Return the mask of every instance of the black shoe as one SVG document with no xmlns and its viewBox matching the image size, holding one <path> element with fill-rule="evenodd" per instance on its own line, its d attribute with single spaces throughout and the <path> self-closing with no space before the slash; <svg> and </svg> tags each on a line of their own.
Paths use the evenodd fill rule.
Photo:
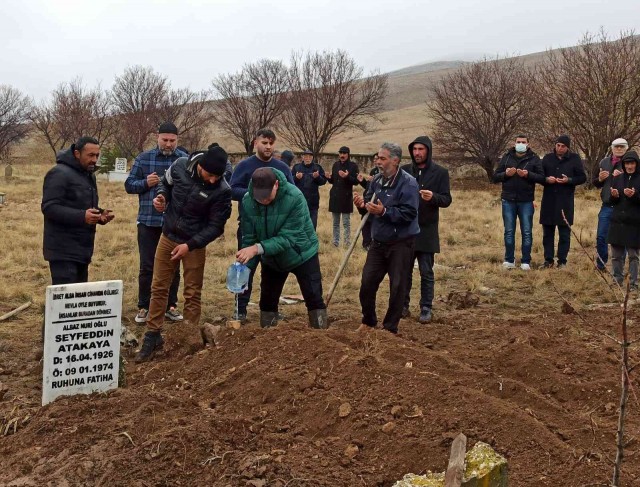
<svg viewBox="0 0 640 487">
<path fill-rule="evenodd" d="M 142 347 L 135 357 L 135 362 L 138 363 L 146 362 L 152 360 L 157 351 L 162 350 L 164 343 L 164 341 L 159 331 L 147 331 L 144 336 Z"/>
<path fill-rule="evenodd" d="M 544 269 L 548 269 L 553 268 L 554 264 L 554 262 L 552 261 L 545 261 L 543 265 L 543 266 Z"/>
<path fill-rule="evenodd" d="M 558 262 L 557 267 L 557 269 L 561 269 L 566 268 L 566 263 L 567 262 L 563 263 Z"/>
<path fill-rule="evenodd" d="M 429 323 L 432 319 L 432 312 L 431 308 L 425 307 L 424 306 L 421 310 L 419 318 L 419 322 L 422 323 Z"/>
<path fill-rule="evenodd" d="M 410 316 L 411 314 L 408 306 L 404 306 L 406 307 L 403 307 L 401 316 L 402 318 L 406 318 Z"/>
</svg>

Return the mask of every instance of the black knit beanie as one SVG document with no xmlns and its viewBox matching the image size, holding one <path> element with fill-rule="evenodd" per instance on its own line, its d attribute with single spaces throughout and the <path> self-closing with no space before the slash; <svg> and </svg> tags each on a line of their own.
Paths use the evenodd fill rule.
<svg viewBox="0 0 640 487">
<path fill-rule="evenodd" d="M 226 151 L 220 147 L 216 146 L 206 151 L 202 156 L 198 158 L 197 163 L 205 170 L 211 174 L 221 176 L 225 173 L 228 157 Z"/>
<path fill-rule="evenodd" d="M 557 138 L 556 143 L 560 143 L 563 144 L 569 148 L 570 148 L 571 144 L 571 140 L 569 136 L 567 135 L 561 135 Z"/>
</svg>

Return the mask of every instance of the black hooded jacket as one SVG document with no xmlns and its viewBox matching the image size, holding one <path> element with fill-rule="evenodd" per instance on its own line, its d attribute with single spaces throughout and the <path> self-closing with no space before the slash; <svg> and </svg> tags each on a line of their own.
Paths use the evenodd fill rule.
<svg viewBox="0 0 640 487">
<path fill-rule="evenodd" d="M 186 243 L 190 250 L 202 248 L 223 234 L 225 224 L 231 214 L 231 188 L 223 177 L 214 184 L 205 183 L 197 173 L 197 160 L 203 153 L 196 153 L 188 158 L 184 157 L 177 159 L 165 173 L 158 186 L 157 194 L 164 196 L 167 203 L 162 230 L 164 235 L 171 240 L 180 244 Z"/>
<path fill-rule="evenodd" d="M 49 170 L 44 179 L 41 209 L 44 216 L 43 254 L 46 261 L 71 261 L 83 264 L 89 264 L 93 255 L 96 226 L 87 224 L 85 220 L 85 213 L 87 209 L 98 208 L 98 195 L 95 176 L 83 168 L 79 161 L 73 156 L 74 144 L 68 150 L 58 152 L 56 166 Z"/>
<path fill-rule="evenodd" d="M 418 136 L 409 146 L 409 152 L 412 158 L 413 163 L 402 166 L 401 168 L 416 179 L 420 190 L 429 190 L 433 192 L 433 198 L 429 201 L 419 198 L 418 220 L 421 231 L 415 242 L 415 250 L 420 252 L 435 253 L 440 252 L 440 248 L 438 228 L 439 216 L 439 208 L 445 208 L 451 205 L 452 199 L 450 191 L 449 171 L 432 161 L 432 142 L 428 136 Z M 413 147 L 417 143 L 425 145 L 427 149 L 427 159 L 424 167 L 420 168 L 415 162 L 412 151 Z"/>
<path fill-rule="evenodd" d="M 540 158 L 529 147 L 522 157 L 518 157 L 514 147 L 503 156 L 494 173 L 493 178 L 493 183 L 502 183 L 502 190 L 501 199 L 512 202 L 532 202 L 535 197 L 535 183 L 543 184 L 545 179 L 543 172 Z M 529 171 L 526 178 L 520 177 L 517 173 L 511 176 L 506 176 L 506 170 L 510 168 L 523 169 Z"/>
<path fill-rule="evenodd" d="M 636 161 L 636 169 L 634 173 L 630 174 L 625 173 L 612 179 L 611 188 L 615 188 L 618 192 L 618 198 L 611 197 L 611 203 L 613 207 L 607 239 L 607 243 L 614 245 L 637 249 L 640 248 L 640 159 L 634 151 L 630 151 L 631 156 L 630 159 Z M 624 195 L 624 188 L 632 188 L 636 191 L 631 197 Z"/>
</svg>

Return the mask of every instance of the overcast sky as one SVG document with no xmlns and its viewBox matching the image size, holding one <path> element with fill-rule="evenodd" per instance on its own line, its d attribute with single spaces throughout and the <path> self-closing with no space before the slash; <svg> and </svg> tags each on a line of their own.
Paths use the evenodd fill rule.
<svg viewBox="0 0 640 487">
<path fill-rule="evenodd" d="M 408 0 L 286 0 L 261 2 L 257 0 L 21 0 L 4 0 L 2 4 L 0 35 L 2 42 L 0 84 L 9 84 L 40 100 L 59 84 L 80 75 L 88 87 L 100 82 L 107 88 L 127 66 L 139 64 L 152 66 L 154 70 L 169 76 L 173 87 L 208 88 L 214 75 L 236 71 L 244 64 L 264 57 L 287 60 L 291 50 L 346 49 L 367 71 L 375 69 L 385 72 L 429 61 L 464 59 L 471 60 L 487 55 L 504 54 L 525 54 L 575 44 L 585 31 L 597 31 L 602 26 L 611 34 L 640 25 L 640 5 L 638 0 L 540 0 L 518 2 L 503 0 L 422 1 Z"/>
</svg>

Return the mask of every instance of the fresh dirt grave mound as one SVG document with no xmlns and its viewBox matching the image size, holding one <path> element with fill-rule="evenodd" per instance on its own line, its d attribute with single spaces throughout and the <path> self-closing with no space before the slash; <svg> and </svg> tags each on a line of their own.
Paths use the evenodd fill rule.
<svg viewBox="0 0 640 487">
<path fill-rule="evenodd" d="M 0 439 L 0 485 L 209 485 L 231 486 L 356 485 L 390 485 L 408 472 L 445 469 L 451 440 L 462 430 L 469 438 L 469 445 L 484 440 L 509 459 L 511 485 L 580 485 L 604 483 L 611 470 L 600 452 L 612 453 L 616 414 L 604 405 L 617 399 L 615 354 L 586 331 L 577 334 L 573 316 L 559 315 L 543 323 L 498 321 L 478 309 L 475 316 L 453 314 L 441 323 L 425 327 L 403 320 L 399 337 L 380 330 L 356 334 L 354 322 L 338 321 L 328 331 L 312 330 L 301 324 L 284 323 L 266 331 L 250 325 L 237 331 L 226 329 L 218 336 L 220 347 L 190 354 L 182 347 L 171 349 L 154 362 L 140 366 L 129 365 L 129 386 L 106 394 L 62 398 L 43 408 L 33 408 L 31 419 L 14 434 Z M 629 480 L 640 474 L 640 467 L 629 461 L 624 472 Z M 630 431 L 638 430 L 637 416 L 630 419 Z"/>
</svg>

